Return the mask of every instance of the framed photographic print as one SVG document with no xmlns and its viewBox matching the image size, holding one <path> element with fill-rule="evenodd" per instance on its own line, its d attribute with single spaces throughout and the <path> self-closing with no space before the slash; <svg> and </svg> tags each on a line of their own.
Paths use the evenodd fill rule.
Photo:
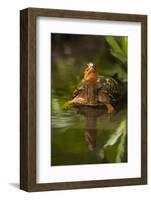
<svg viewBox="0 0 151 200">
<path fill-rule="evenodd" d="M 110 13 L 60 10 L 33 8 L 28 8 L 20 11 L 20 94 L 21 99 L 20 108 L 20 188 L 26 191 L 36 191 L 72 189 L 147 184 L 147 15 L 142 15 Z"/>
</svg>

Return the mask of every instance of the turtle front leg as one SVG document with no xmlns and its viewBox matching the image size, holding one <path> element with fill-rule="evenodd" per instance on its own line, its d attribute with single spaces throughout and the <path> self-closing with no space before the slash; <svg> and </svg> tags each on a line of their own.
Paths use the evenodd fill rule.
<svg viewBox="0 0 151 200">
<path fill-rule="evenodd" d="M 63 109 L 67 109 L 72 106 L 73 102 L 71 101 L 69 101 L 65 103 L 64 102 Z"/>
<path fill-rule="evenodd" d="M 88 102 L 84 101 L 86 100 L 80 97 L 79 98 L 75 97 L 74 99 L 69 101 L 64 104 L 63 108 L 66 109 L 72 106 L 73 105 L 83 105 L 87 103 Z"/>
<path fill-rule="evenodd" d="M 114 113 L 116 111 L 114 107 L 110 104 L 106 104 L 107 109 L 107 113 Z"/>
</svg>

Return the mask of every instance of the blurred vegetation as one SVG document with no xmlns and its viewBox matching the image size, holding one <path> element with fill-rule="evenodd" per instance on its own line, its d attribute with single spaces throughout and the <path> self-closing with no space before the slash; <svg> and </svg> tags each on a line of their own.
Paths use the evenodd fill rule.
<svg viewBox="0 0 151 200">
<path fill-rule="evenodd" d="M 119 163 L 127 157 L 125 150 L 126 140 L 127 129 L 126 120 L 122 120 L 121 122 L 113 134 L 111 134 L 109 138 L 101 149 L 100 152 L 100 156 L 102 160 L 105 156 L 107 160 L 110 160 L 110 162 L 117 163 Z"/>
<path fill-rule="evenodd" d="M 94 151 L 90 152 L 84 139 L 85 120 L 83 116 L 75 112 L 74 108 L 67 110 L 62 109 L 64 103 L 68 100 L 72 99 L 72 93 L 82 78 L 83 74 L 83 70 L 86 63 L 91 62 L 95 63 L 99 74 L 113 76 L 116 72 L 121 81 L 127 81 L 127 48 L 128 38 L 125 36 L 95 36 L 85 35 L 63 34 L 51 34 L 51 46 L 52 50 L 51 61 L 52 65 L 51 72 L 51 89 L 52 87 L 51 96 L 51 125 L 52 129 L 51 136 L 51 165 L 66 165 L 83 164 L 106 163 L 127 162 L 127 126 L 126 122 L 127 116 L 127 102 L 125 102 L 124 107 L 113 116 L 106 115 L 99 118 L 97 122 L 97 147 Z"/>
<path fill-rule="evenodd" d="M 109 45 L 110 45 L 111 49 L 111 54 L 121 62 L 121 66 L 120 64 L 121 69 L 125 72 L 125 77 L 127 74 L 127 51 L 128 37 L 125 36 L 121 37 L 120 42 L 118 42 L 114 36 L 106 36 L 105 38 Z"/>
</svg>

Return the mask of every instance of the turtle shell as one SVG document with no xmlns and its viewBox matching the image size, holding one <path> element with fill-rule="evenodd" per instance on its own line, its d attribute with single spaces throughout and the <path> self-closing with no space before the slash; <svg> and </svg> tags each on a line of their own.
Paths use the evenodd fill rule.
<svg viewBox="0 0 151 200">
<path fill-rule="evenodd" d="M 120 82 L 112 77 L 100 76 L 97 81 L 98 98 L 98 102 L 101 103 L 105 104 L 110 103 L 114 105 L 115 104 L 121 99 L 122 95 L 122 88 Z"/>
<path fill-rule="evenodd" d="M 83 80 L 81 82 L 73 94 L 73 100 L 72 102 L 76 104 L 91 105 L 99 105 L 110 104 L 114 105 L 121 99 L 122 95 L 122 89 L 121 85 L 122 85 L 119 81 L 112 77 L 104 76 L 99 76 L 96 83 L 93 85 L 89 84 L 87 81 Z M 91 95 L 91 104 L 89 100 Z"/>
</svg>

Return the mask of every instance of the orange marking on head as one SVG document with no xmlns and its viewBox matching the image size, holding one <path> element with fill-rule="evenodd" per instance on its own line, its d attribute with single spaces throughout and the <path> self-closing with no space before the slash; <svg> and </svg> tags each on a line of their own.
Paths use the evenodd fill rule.
<svg viewBox="0 0 151 200">
<path fill-rule="evenodd" d="M 86 66 L 86 68 L 84 72 L 84 79 L 90 81 L 96 81 L 97 79 L 97 73 L 95 65 L 92 63 L 88 63 Z"/>
</svg>

